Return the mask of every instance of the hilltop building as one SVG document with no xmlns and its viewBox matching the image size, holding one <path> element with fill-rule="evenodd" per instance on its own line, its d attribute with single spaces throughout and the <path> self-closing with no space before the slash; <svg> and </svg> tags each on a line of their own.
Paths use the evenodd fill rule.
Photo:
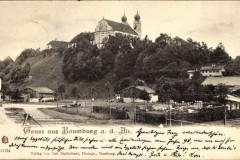
<svg viewBox="0 0 240 160">
<path fill-rule="evenodd" d="M 141 25 L 140 16 L 137 11 L 137 13 L 134 17 L 135 20 L 133 24 L 133 29 L 127 22 L 127 18 L 124 13 L 121 19 L 122 21 L 121 23 L 105 19 L 104 18 L 100 21 L 99 22 L 95 30 L 94 35 L 94 44 L 95 44 L 100 48 L 108 38 L 110 36 L 108 35 L 115 36 L 116 33 L 120 33 L 125 35 L 129 35 L 135 37 L 141 37 Z"/>
<path fill-rule="evenodd" d="M 98 22 L 98 24 L 95 29 L 95 31 L 90 33 L 89 35 L 90 35 L 89 39 L 91 44 L 95 45 L 96 44 L 98 48 L 101 48 L 103 45 L 108 39 L 110 35 L 114 36 L 118 33 L 120 33 L 124 35 L 141 38 L 141 25 L 140 16 L 137 11 L 137 13 L 134 17 L 133 27 L 132 27 L 128 24 L 126 15 L 124 14 L 121 18 L 121 22 L 117 22 L 110 20 L 104 18 Z M 60 48 L 73 48 L 77 47 L 77 43 L 81 40 L 81 32 L 80 34 L 76 36 L 69 42 L 58 41 L 56 40 L 52 41 L 47 44 L 46 49 L 52 49 L 57 50 Z"/>
<path fill-rule="evenodd" d="M 60 48 L 65 49 L 68 47 L 68 42 L 53 40 L 47 44 L 45 48 L 46 49 L 48 49 L 59 50 Z"/>
</svg>

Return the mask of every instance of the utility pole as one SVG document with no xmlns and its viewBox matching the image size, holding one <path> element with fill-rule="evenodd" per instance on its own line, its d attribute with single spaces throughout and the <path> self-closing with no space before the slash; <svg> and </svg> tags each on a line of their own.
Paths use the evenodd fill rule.
<svg viewBox="0 0 240 160">
<path fill-rule="evenodd" d="M 133 103 L 134 117 L 134 123 L 136 123 L 136 111 L 135 98 L 135 83 L 132 88 L 132 93 Z"/>
<path fill-rule="evenodd" d="M 93 112 L 93 108 L 94 94 L 95 88 L 93 86 L 91 89 L 91 99 L 92 97 L 91 102 L 91 112 Z"/>
<path fill-rule="evenodd" d="M 224 105 L 224 127 L 226 125 L 227 113 L 227 108 L 225 104 Z"/>
</svg>

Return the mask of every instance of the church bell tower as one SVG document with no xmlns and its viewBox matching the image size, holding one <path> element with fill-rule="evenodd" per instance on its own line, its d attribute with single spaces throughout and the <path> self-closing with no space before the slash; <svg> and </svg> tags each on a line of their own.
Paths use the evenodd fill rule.
<svg viewBox="0 0 240 160">
<path fill-rule="evenodd" d="M 138 14 L 138 10 L 137 13 L 134 17 L 135 20 L 133 24 L 133 28 L 136 33 L 137 33 L 140 38 L 141 38 L 141 26 L 140 15 Z"/>
</svg>

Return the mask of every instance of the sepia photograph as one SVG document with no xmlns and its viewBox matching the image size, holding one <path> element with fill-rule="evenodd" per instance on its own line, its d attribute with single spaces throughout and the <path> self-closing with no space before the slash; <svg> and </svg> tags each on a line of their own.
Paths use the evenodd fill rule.
<svg viewBox="0 0 240 160">
<path fill-rule="evenodd" d="M 240 142 L 238 134 L 240 127 L 240 22 L 240 2 L 234 1 L 80 1 L 1 1 L 0 6 L 1 13 L 0 20 L 0 136 L 0 159 L 176 159 L 240 159 L 239 152 Z"/>
</svg>

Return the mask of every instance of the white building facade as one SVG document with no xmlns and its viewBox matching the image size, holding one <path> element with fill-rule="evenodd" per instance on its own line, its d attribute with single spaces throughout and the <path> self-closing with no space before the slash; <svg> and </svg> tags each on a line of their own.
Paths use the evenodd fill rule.
<svg viewBox="0 0 240 160">
<path fill-rule="evenodd" d="M 124 35 L 128 35 L 141 38 L 141 23 L 139 14 L 137 13 L 134 18 L 135 20 L 133 24 L 133 28 L 131 28 L 129 24 L 127 22 L 127 18 L 125 15 L 121 18 L 122 22 L 121 23 L 105 19 L 104 18 L 100 21 L 99 22 L 95 30 L 94 37 L 94 44 L 95 44 L 100 48 L 102 47 L 105 42 L 107 42 L 109 35 L 114 36 L 118 33 L 120 33 Z"/>
</svg>

